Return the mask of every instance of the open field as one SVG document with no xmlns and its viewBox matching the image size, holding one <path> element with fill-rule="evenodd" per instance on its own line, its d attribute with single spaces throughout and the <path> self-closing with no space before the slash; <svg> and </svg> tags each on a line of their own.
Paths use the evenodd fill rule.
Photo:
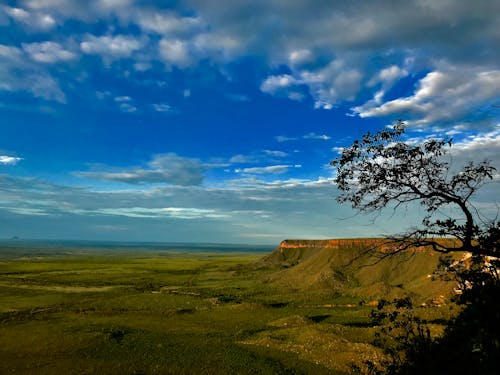
<svg viewBox="0 0 500 375">
<path fill-rule="evenodd" d="M 210 252 L 199 253 L 158 251 L 138 252 L 115 252 L 81 251 L 68 254 L 44 252 L 30 255 L 29 250 L 20 257 L 14 252 L 0 251 L 0 373 L 5 374 L 222 374 L 226 373 L 245 374 L 349 374 L 350 364 L 367 359 L 377 360 L 383 354 L 371 344 L 376 328 L 371 326 L 369 315 L 374 303 L 368 298 L 392 292 L 390 287 L 382 288 L 372 275 L 383 273 L 379 265 L 351 274 L 356 280 L 352 285 L 346 272 L 342 275 L 343 284 L 328 282 L 318 284 L 313 282 L 324 269 L 322 264 L 318 270 L 306 259 L 284 266 L 275 259 L 263 258 L 264 253 Z M 418 283 L 431 267 L 426 262 L 415 262 L 411 291 L 428 290 L 427 286 Z M 422 309 L 421 314 L 431 320 L 448 319 L 451 313 L 449 305 Z M 404 281 L 399 271 L 397 290 L 401 289 Z M 328 264 L 329 260 L 319 253 L 322 262 Z M 330 259 L 330 271 L 341 272 L 332 268 Z M 300 266 L 299 273 L 291 272 Z"/>
</svg>

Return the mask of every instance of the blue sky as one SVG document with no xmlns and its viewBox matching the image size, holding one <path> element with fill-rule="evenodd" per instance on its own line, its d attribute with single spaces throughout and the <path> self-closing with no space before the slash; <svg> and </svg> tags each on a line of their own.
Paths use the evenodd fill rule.
<svg viewBox="0 0 500 375">
<path fill-rule="evenodd" d="M 13 237 L 105 240 L 274 243 L 286 238 L 319 238 L 372 236 L 395 232 L 417 221 L 420 212 L 415 208 L 397 215 L 384 214 L 376 220 L 358 215 L 335 202 L 337 191 L 331 181 L 334 171 L 327 166 L 340 150 L 368 130 L 375 131 L 402 118 L 408 123 L 410 141 L 452 134 L 455 144 L 452 153 L 455 164 L 487 158 L 499 168 L 500 132 L 500 3 L 493 1 L 437 0 L 387 1 L 224 0 L 148 1 L 118 0 L 27 0 L 2 2 L 0 9 L 0 239 Z M 475 202 L 488 215 L 495 215 L 499 184 L 488 185 Z"/>
</svg>

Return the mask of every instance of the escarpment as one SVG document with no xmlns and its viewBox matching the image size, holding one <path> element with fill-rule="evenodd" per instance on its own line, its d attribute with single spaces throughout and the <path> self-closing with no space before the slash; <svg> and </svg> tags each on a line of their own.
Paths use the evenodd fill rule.
<svg viewBox="0 0 500 375">
<path fill-rule="evenodd" d="M 390 249 L 387 239 L 375 238 L 360 238 L 358 239 L 338 239 L 316 240 L 290 239 L 285 240 L 270 254 L 263 258 L 261 262 L 277 269 L 277 271 L 269 274 L 267 282 L 298 291 L 309 293 L 341 294 L 359 297 L 364 300 L 399 297 L 410 294 L 423 302 L 429 301 L 439 296 L 451 296 L 455 284 L 440 280 L 434 275 L 439 262 L 439 255 L 428 248 L 418 248 L 414 251 L 403 252 L 386 257 L 380 256 Z"/>
</svg>

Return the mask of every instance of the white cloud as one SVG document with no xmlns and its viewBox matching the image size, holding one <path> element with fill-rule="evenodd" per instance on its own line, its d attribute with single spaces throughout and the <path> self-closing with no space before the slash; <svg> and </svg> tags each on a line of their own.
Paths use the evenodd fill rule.
<svg viewBox="0 0 500 375">
<path fill-rule="evenodd" d="M 165 35 L 192 33 L 201 27 L 201 20 L 197 17 L 182 17 L 171 11 L 162 11 L 150 9 L 140 9 L 135 19 L 138 25 L 144 30 L 155 33 Z"/>
<path fill-rule="evenodd" d="M 314 57 L 311 51 L 307 49 L 299 49 L 301 50 L 296 50 L 292 51 L 289 55 L 289 60 L 291 65 L 294 66 L 301 65 L 305 63 L 308 63 L 313 61 Z"/>
<path fill-rule="evenodd" d="M 133 53 L 143 48 L 146 44 L 147 40 L 143 38 L 139 38 L 129 35 L 117 35 L 113 36 L 105 35 L 97 37 L 93 35 L 87 34 L 84 39 L 80 44 L 80 47 L 83 52 L 87 54 L 96 54 L 108 59 L 115 59 L 131 57 Z"/>
<path fill-rule="evenodd" d="M 15 92 L 30 92 L 33 96 L 62 103 L 66 103 L 66 97 L 58 83 L 49 73 L 39 69 L 33 62 L 27 61 L 24 54 L 23 50 L 17 47 L 0 44 L 0 90 Z"/>
<path fill-rule="evenodd" d="M 295 79 L 290 75 L 285 74 L 277 76 L 271 76 L 266 79 L 261 85 L 261 90 L 268 93 L 274 93 L 280 89 L 287 88 L 297 83 Z"/>
<path fill-rule="evenodd" d="M 193 59 L 190 53 L 188 45 L 185 41 L 179 40 L 174 40 L 162 39 L 159 44 L 159 52 L 162 59 L 168 64 L 179 67 L 184 68 L 189 66 L 193 63 Z"/>
<path fill-rule="evenodd" d="M 138 108 L 134 105 L 133 100 L 130 96 L 117 96 L 112 100 L 118 104 L 118 108 L 119 108 L 121 112 L 128 113 L 134 113 L 138 111 Z"/>
<path fill-rule="evenodd" d="M 240 56 L 244 47 L 241 40 L 231 35 L 220 33 L 210 32 L 212 33 L 206 33 L 200 34 L 195 37 L 193 42 L 194 46 L 199 52 L 200 56 L 210 56 L 211 59 L 218 62 L 223 62 L 230 61 Z"/>
<path fill-rule="evenodd" d="M 331 138 L 332 137 L 322 134 L 324 135 L 317 134 L 313 132 L 312 132 L 303 136 L 304 139 L 317 140 L 330 140 Z"/>
<path fill-rule="evenodd" d="M 238 169 L 235 170 L 236 173 L 240 173 L 261 174 L 280 174 L 285 173 L 291 168 L 299 168 L 302 166 L 298 165 L 271 165 L 273 166 L 257 167 Z"/>
<path fill-rule="evenodd" d="M 76 19 L 88 24 L 108 23 L 110 35 L 128 27 L 138 28 L 142 37 L 127 35 L 84 36 L 79 46 L 83 53 L 102 56 L 107 64 L 117 59 L 131 58 L 136 73 L 151 69 L 158 58 L 168 67 L 191 68 L 198 61 L 206 59 L 224 72 L 225 64 L 246 56 L 256 56 L 270 72 L 282 66 L 287 74 L 270 75 L 262 81 L 260 89 L 268 94 L 297 101 L 312 97 L 316 108 L 331 109 L 343 102 L 358 100 L 362 89 L 377 90 L 371 94 L 375 98 L 363 105 L 354 104 L 355 112 L 363 116 L 380 116 L 403 109 L 420 117 L 427 116 L 428 109 L 415 98 L 398 98 L 383 104 L 384 97 L 392 86 L 404 77 L 428 71 L 463 77 L 497 71 L 500 54 L 498 49 L 500 21 L 494 16 L 500 12 L 500 6 L 494 1 L 478 0 L 473 4 L 466 1 L 440 1 L 435 4 L 429 1 L 413 0 L 402 4 L 384 0 L 373 2 L 354 0 L 350 2 L 319 2 L 312 5 L 306 0 L 296 0 L 292 4 L 277 0 L 255 0 L 250 10 L 247 3 L 224 0 L 175 2 L 168 10 L 157 4 L 128 0 L 91 0 L 83 2 L 59 0 L 22 0 L 15 6 L 0 6 L 0 12 L 11 20 L 30 27 L 48 30 L 65 24 L 67 20 Z M 38 62 L 71 61 L 73 51 L 65 46 L 40 46 L 29 54 Z M 463 114 L 478 110 L 478 100 L 468 105 Z M 455 66 L 454 74 L 442 65 Z M 451 94 L 461 100 L 469 95 Z M 438 118 L 447 116 L 442 110 Z M 458 112 L 458 106 L 452 110 Z"/>
<path fill-rule="evenodd" d="M 78 211 L 79 214 L 92 215 L 100 215 L 123 216 L 133 218 L 155 218 L 155 219 L 168 217 L 178 219 L 192 219 L 215 218 L 220 219 L 230 217 L 229 213 L 220 212 L 214 209 L 204 209 L 185 207 L 162 207 L 158 208 L 140 207 L 121 207 L 117 208 L 105 208 L 93 210 L 82 210 Z"/>
<path fill-rule="evenodd" d="M 52 9 L 62 7 L 64 7 L 66 1 L 64 0 L 25 0 L 24 2 L 28 8 L 36 10 L 47 9 Z"/>
<path fill-rule="evenodd" d="M 116 9 L 114 10 L 121 8 L 130 7 L 134 1 L 135 0 L 97 0 L 97 4 L 96 5 L 102 9 Z"/>
<path fill-rule="evenodd" d="M 453 157 L 453 163 L 462 164 L 469 160 L 473 160 L 477 162 L 484 160 L 489 160 L 497 169 L 497 171 L 500 170 L 500 124 L 497 124 L 496 128 L 492 131 L 487 133 L 471 135 L 457 142 L 452 145 L 451 153 Z"/>
<path fill-rule="evenodd" d="M 150 62 L 144 61 L 141 61 L 134 63 L 134 69 L 139 72 L 143 72 L 151 69 L 152 68 L 152 64 Z"/>
<path fill-rule="evenodd" d="M 0 11 L 2 11 L 12 19 L 17 22 L 21 23 L 26 27 L 44 31 L 50 30 L 56 26 L 56 21 L 53 16 L 47 13 L 41 12 L 34 12 L 28 11 L 22 8 L 18 8 L 6 6 L 0 6 Z"/>
<path fill-rule="evenodd" d="M 169 104 L 165 103 L 160 103 L 156 104 L 152 104 L 152 108 L 153 107 L 155 111 L 160 112 L 172 112 L 175 110 Z"/>
<path fill-rule="evenodd" d="M 35 61 L 43 63 L 52 63 L 68 61 L 75 59 L 78 56 L 73 52 L 69 51 L 65 49 L 58 43 L 50 41 L 35 43 L 23 43 L 22 46 L 23 50 Z"/>
<path fill-rule="evenodd" d="M 114 101 L 119 102 L 128 102 L 132 101 L 132 98 L 128 96 L 118 96 L 114 98 Z"/>
<path fill-rule="evenodd" d="M 391 66 L 384 68 L 377 73 L 367 84 L 368 86 L 372 86 L 382 82 L 383 88 L 387 88 L 393 85 L 393 83 L 402 78 L 408 75 L 408 73 L 405 69 L 401 69 L 398 65 L 392 65 Z"/>
<path fill-rule="evenodd" d="M 288 74 L 281 74 L 283 75 L 271 76 L 267 77 L 262 83 L 260 87 L 261 91 L 268 94 L 277 96 L 282 97 L 287 97 L 292 100 L 299 101 L 303 100 L 306 96 L 301 87 L 302 83 L 298 80 L 292 76 Z"/>
<path fill-rule="evenodd" d="M 305 86 L 308 92 L 315 100 L 315 108 L 332 109 L 334 104 L 340 100 L 352 100 L 360 88 L 361 75 L 357 70 L 350 68 L 345 70 L 343 61 L 338 60 L 331 63 L 326 67 L 310 70 L 295 70 L 293 75 L 272 76 L 267 78 L 261 86 L 261 91 L 277 96 L 285 96 L 293 100 L 303 100 L 306 96 Z"/>
<path fill-rule="evenodd" d="M 129 113 L 134 113 L 138 111 L 137 107 L 134 105 L 130 103 L 125 102 L 120 104 L 119 107 L 122 112 Z"/>
<path fill-rule="evenodd" d="M 2 60 L 4 64 L 8 62 L 13 63 L 21 63 L 22 55 L 22 51 L 18 48 L 14 46 L 0 44 L 0 57 Z"/>
<path fill-rule="evenodd" d="M 316 69 L 298 71 L 301 81 L 309 87 L 309 90 L 315 101 L 315 108 L 320 108 L 330 110 L 337 102 L 345 100 L 354 100 L 361 88 L 362 74 L 359 70 L 353 67 L 353 64 L 340 59 L 337 59 L 330 62 L 327 66 Z"/>
<path fill-rule="evenodd" d="M 4 155 L 0 155 L 0 164 L 9 165 L 15 165 L 23 159 L 19 157 L 15 157 Z"/>
<path fill-rule="evenodd" d="M 287 152 L 276 150 L 263 150 L 259 151 L 255 151 L 248 155 L 238 154 L 233 156 L 229 159 L 229 163 L 234 164 L 245 164 L 254 163 L 269 162 L 270 158 L 283 158 L 288 156 Z"/>
<path fill-rule="evenodd" d="M 276 141 L 280 143 L 291 141 L 297 140 L 298 139 L 294 137 L 284 136 L 286 135 L 275 136 Z"/>
<path fill-rule="evenodd" d="M 258 161 L 258 157 L 255 155 L 248 155 L 239 154 L 232 156 L 229 160 L 230 163 L 249 163 L 256 162 Z"/>
<path fill-rule="evenodd" d="M 147 168 L 136 167 L 132 167 L 118 171 L 106 172 L 97 171 L 81 172 L 75 173 L 81 177 L 104 180 L 122 182 L 132 184 L 163 183 L 185 186 L 194 185 L 201 185 L 203 178 L 203 174 L 206 168 L 198 159 L 181 157 L 173 153 L 155 155 L 151 161 L 147 163 Z"/>
<path fill-rule="evenodd" d="M 294 237 L 299 233 L 309 238 L 323 238 L 373 236 L 401 231 L 411 225 L 411 218 L 406 215 L 392 216 L 392 210 L 373 223 L 371 217 L 358 216 L 352 220 L 353 212 L 347 205 L 338 206 L 334 198 L 337 193 L 331 179 L 323 178 L 308 180 L 291 179 L 263 181 L 253 177 L 231 180 L 219 187 L 187 186 L 137 186 L 121 190 L 112 189 L 94 190 L 87 188 L 55 185 L 32 178 L 14 178 L 0 175 L 0 189 L 2 193 L 0 213 L 4 219 L 2 233 L 14 233 L 22 237 L 49 238 L 63 235 L 67 238 L 96 238 L 134 241 L 146 238 L 159 241 L 212 242 L 245 243 L 254 233 L 270 234 L 273 241 Z M 481 200 L 481 209 L 496 208 L 497 191 L 493 190 L 488 199 Z M 123 237 L 117 237 L 116 231 L 96 232 L 96 227 L 103 225 L 124 228 Z"/>
<path fill-rule="evenodd" d="M 274 157 L 278 157 L 281 158 L 289 156 L 287 155 L 289 154 L 283 151 L 275 150 L 263 150 L 263 152 L 267 155 Z"/>
<path fill-rule="evenodd" d="M 26 21 L 29 19 L 30 15 L 27 11 L 21 8 L 16 8 L 7 6 L 3 6 L 2 9 L 6 14 L 15 19 L 19 21 Z"/>
<path fill-rule="evenodd" d="M 426 126 L 437 123 L 458 121 L 470 114 L 478 107 L 494 101 L 500 96 L 500 70 L 484 71 L 470 68 L 466 70 L 449 67 L 448 70 L 430 72 L 420 81 L 413 95 L 408 97 L 396 99 L 377 105 L 373 100 L 361 106 L 354 107 L 353 111 L 363 117 L 395 116 L 413 121 L 415 125 Z"/>
</svg>

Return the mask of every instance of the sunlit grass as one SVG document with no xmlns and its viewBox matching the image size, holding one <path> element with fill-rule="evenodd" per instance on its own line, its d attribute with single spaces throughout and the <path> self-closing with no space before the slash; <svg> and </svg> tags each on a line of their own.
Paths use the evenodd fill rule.
<svg viewBox="0 0 500 375">
<path fill-rule="evenodd" d="M 376 360 L 381 354 L 371 343 L 375 334 L 369 318 L 371 309 L 359 296 L 339 293 L 329 289 L 299 290 L 273 281 L 282 271 L 274 266 L 264 267 L 258 261 L 263 255 L 256 253 L 243 254 L 231 253 L 182 253 L 144 254 L 41 256 L 30 258 L 10 258 L 0 264 L 0 373 L 66 374 L 79 373 L 117 374 L 250 373 L 269 374 L 307 373 L 314 374 L 347 372 L 351 363 L 370 358 Z M 450 314 L 449 310 L 425 309 L 428 320 L 447 319 Z"/>
</svg>

